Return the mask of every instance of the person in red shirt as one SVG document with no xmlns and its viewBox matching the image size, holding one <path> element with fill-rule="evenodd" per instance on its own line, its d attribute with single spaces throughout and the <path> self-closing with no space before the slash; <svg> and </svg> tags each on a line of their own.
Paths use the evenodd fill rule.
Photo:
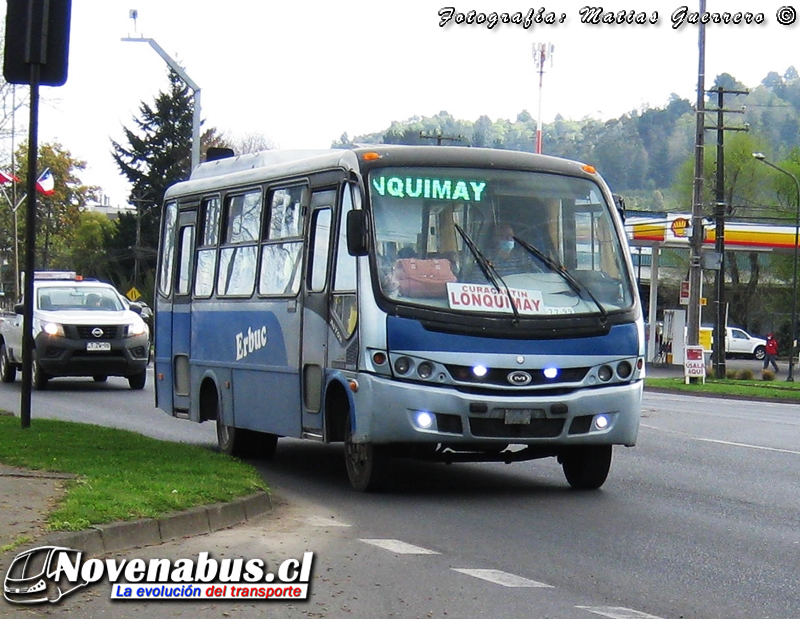
<svg viewBox="0 0 800 619">
<path fill-rule="evenodd" d="M 776 361 L 778 350 L 778 346 L 777 341 L 772 333 L 768 333 L 765 348 L 766 354 L 764 360 L 764 370 L 768 369 L 770 363 L 771 363 L 776 373 L 779 371 Z"/>
</svg>

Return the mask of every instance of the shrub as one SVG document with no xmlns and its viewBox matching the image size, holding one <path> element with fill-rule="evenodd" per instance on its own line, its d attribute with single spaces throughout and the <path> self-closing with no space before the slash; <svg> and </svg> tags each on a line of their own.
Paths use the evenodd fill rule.
<svg viewBox="0 0 800 619">
<path fill-rule="evenodd" d="M 754 376 L 753 371 L 749 369 L 743 369 L 738 372 L 737 378 L 740 380 L 753 380 Z"/>
<path fill-rule="evenodd" d="M 761 374 L 762 376 L 762 380 L 767 381 L 771 381 L 775 380 L 775 373 L 768 369 L 764 369 L 766 370 L 762 370 Z"/>
<path fill-rule="evenodd" d="M 735 380 L 737 377 L 737 371 L 734 369 L 727 369 L 726 372 L 726 378 L 729 380 Z"/>
</svg>

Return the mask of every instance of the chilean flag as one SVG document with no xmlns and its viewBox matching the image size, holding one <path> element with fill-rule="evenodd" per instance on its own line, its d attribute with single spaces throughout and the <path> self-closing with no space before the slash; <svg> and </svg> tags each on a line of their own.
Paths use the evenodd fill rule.
<svg viewBox="0 0 800 619">
<path fill-rule="evenodd" d="M 11 174 L 8 174 L 0 170 L 0 185 L 12 182 L 19 182 L 19 179 L 15 176 Z"/>
<path fill-rule="evenodd" d="M 55 192 L 54 185 L 54 178 L 48 167 L 42 174 L 36 182 L 36 189 L 41 193 L 48 196 L 53 194 Z"/>
</svg>

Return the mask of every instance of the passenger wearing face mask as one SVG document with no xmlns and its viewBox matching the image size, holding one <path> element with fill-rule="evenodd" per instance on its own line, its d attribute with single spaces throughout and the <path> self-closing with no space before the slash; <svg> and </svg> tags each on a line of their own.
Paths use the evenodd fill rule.
<svg viewBox="0 0 800 619">
<path fill-rule="evenodd" d="M 510 224 L 500 224 L 496 227 L 493 239 L 493 244 L 488 254 L 489 261 L 500 276 L 523 273 L 540 272 L 539 268 L 530 253 L 518 245 L 514 239 L 514 230 Z"/>
</svg>

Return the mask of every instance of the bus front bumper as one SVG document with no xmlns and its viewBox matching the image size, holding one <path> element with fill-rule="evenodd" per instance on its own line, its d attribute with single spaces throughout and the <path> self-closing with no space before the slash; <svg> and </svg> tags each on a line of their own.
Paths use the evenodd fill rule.
<svg viewBox="0 0 800 619">
<path fill-rule="evenodd" d="M 565 394 L 507 394 L 487 396 L 460 392 L 455 389 L 400 382 L 369 374 L 360 374 L 358 378 L 358 392 L 354 394 L 355 416 L 354 441 L 379 444 L 402 443 L 488 444 L 559 445 L 634 445 L 638 434 L 643 380 L 588 389 L 584 387 Z"/>
</svg>

